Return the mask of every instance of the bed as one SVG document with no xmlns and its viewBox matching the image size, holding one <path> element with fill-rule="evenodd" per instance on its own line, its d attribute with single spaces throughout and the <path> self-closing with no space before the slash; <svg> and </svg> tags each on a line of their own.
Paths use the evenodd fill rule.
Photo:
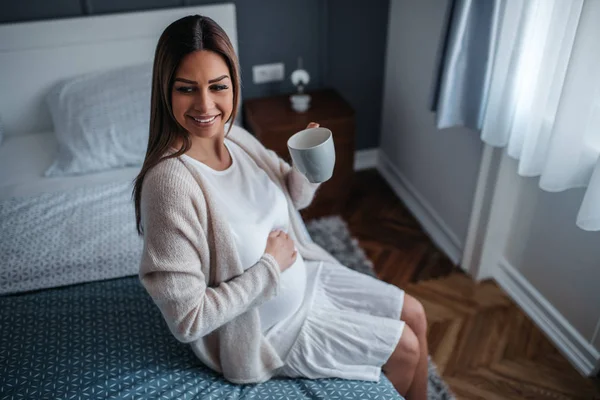
<svg viewBox="0 0 600 400">
<path fill-rule="evenodd" d="M 196 13 L 211 16 L 227 31 L 237 50 L 235 6 L 231 4 L 216 5 L 61 20 L 0 25 L 0 120 L 5 132 L 0 148 L 0 398 L 64 399 L 83 398 L 240 399 L 400 399 L 390 383 L 383 375 L 379 383 L 333 379 L 274 379 L 259 385 L 233 385 L 202 365 L 188 346 L 174 339 L 156 307 L 139 282 L 137 272 L 143 241 L 136 235 L 131 198 L 132 181 L 140 167 L 133 165 L 65 176 L 45 176 L 58 150 L 58 136 L 44 98 L 56 82 L 77 75 L 150 62 L 158 37 L 167 24 L 182 16 Z"/>
</svg>

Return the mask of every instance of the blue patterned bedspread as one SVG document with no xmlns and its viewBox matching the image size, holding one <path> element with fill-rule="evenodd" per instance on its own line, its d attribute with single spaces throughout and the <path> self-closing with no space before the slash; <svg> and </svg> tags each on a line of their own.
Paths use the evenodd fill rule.
<svg viewBox="0 0 600 400">
<path fill-rule="evenodd" d="M 258 385 L 236 385 L 229 383 L 202 365 L 187 345 L 177 342 L 170 333 L 157 308 L 135 276 L 0 297 L 0 399 L 203 399 L 207 400 L 238 399 L 280 400 L 315 399 L 402 399 L 384 375 L 378 383 L 332 379 L 313 380 L 297 379 L 275 379 Z"/>
</svg>

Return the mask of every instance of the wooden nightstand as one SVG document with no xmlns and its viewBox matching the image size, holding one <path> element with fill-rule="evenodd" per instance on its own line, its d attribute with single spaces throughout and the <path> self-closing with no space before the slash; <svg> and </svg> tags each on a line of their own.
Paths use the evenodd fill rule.
<svg viewBox="0 0 600 400">
<path fill-rule="evenodd" d="M 316 122 L 332 131 L 336 153 L 336 164 L 332 178 L 321 185 L 311 206 L 300 212 L 305 219 L 340 213 L 342 204 L 347 198 L 353 173 L 355 145 L 355 131 L 354 112 L 350 105 L 336 92 L 330 88 L 316 91 L 308 92 L 312 97 L 310 109 L 304 113 L 297 113 L 290 108 L 289 94 L 265 98 L 251 99 L 244 102 L 244 113 L 246 126 L 266 147 L 274 151 L 281 157 L 290 163 L 291 161 L 287 147 L 287 140 L 295 133 L 305 128 L 311 122 Z"/>
</svg>

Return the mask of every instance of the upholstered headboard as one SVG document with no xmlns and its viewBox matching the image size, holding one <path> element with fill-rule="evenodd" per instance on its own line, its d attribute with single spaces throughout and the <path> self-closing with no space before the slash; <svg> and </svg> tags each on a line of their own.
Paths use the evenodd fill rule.
<svg viewBox="0 0 600 400">
<path fill-rule="evenodd" d="M 44 96 L 56 81 L 72 76 L 152 61 L 158 38 L 166 26 L 175 20 L 187 15 L 200 14 L 214 19 L 227 33 L 237 51 L 236 13 L 233 3 L 129 13 L 0 25 L 0 119 L 4 124 L 6 136 L 53 130 L 49 112 L 44 102 Z"/>
</svg>

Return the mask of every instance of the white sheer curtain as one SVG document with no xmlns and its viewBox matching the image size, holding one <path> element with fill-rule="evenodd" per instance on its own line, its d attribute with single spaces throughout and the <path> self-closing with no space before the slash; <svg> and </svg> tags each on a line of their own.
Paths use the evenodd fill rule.
<svg viewBox="0 0 600 400">
<path fill-rule="evenodd" d="M 586 230 L 600 230 L 600 0 L 503 0 L 498 43 L 493 62 L 489 93 L 483 119 L 481 135 L 484 141 L 493 146 L 507 146 L 508 155 L 519 160 L 519 174 L 525 176 L 540 176 L 540 188 L 549 191 L 558 191 L 578 187 L 587 187 L 577 219 L 578 226 Z"/>
</svg>

